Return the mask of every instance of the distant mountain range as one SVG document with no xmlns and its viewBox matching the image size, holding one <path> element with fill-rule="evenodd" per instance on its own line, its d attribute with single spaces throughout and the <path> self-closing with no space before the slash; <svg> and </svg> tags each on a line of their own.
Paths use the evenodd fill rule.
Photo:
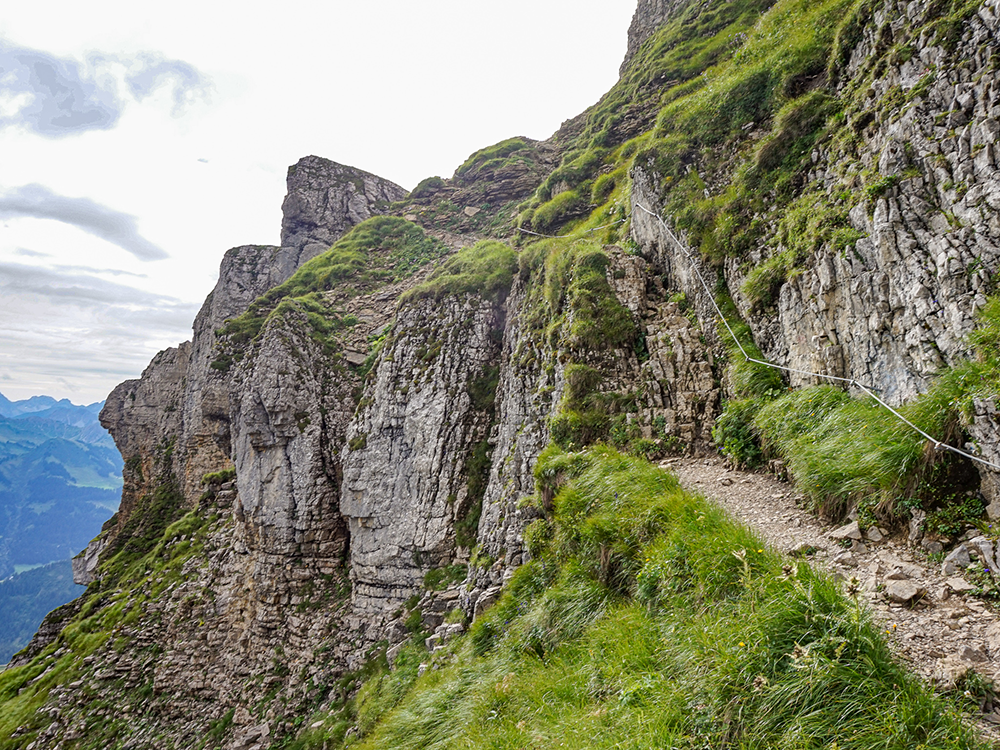
<svg viewBox="0 0 1000 750">
<path fill-rule="evenodd" d="M 0 633 L 0 665 L 24 643 L 46 612 L 79 594 L 83 587 L 73 587 L 62 573 L 66 565 L 57 566 L 61 574 L 54 578 L 50 568 L 44 575 L 25 573 L 54 562 L 65 562 L 85 547 L 117 509 L 121 492 L 122 460 L 111 438 L 97 420 L 104 402 L 81 406 L 42 395 L 15 402 L 0 394 L 0 583 L 0 612 L 17 609 L 19 621 L 28 623 L 23 637 L 13 633 Z M 6 594 L 17 590 L 17 603 L 8 602 Z"/>
</svg>

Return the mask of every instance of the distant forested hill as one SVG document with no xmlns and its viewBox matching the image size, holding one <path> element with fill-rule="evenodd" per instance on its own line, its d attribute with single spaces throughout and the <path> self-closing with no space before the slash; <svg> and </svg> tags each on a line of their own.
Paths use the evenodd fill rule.
<svg viewBox="0 0 1000 750">
<path fill-rule="evenodd" d="M 0 665 L 26 644 L 46 613 L 78 596 L 84 587 L 73 586 L 69 560 L 100 532 L 102 524 L 114 514 L 120 501 L 122 460 L 108 433 L 100 425 L 97 418 L 103 403 L 79 406 L 42 395 L 14 403 L 0 393 Z"/>
<path fill-rule="evenodd" d="M 73 584 L 71 560 L 64 560 L 13 576 L 0 582 L 0 665 L 7 663 L 12 655 L 23 648 L 28 643 L 46 614 L 82 594 L 86 587 Z"/>
<path fill-rule="evenodd" d="M 117 508 L 120 497 L 122 461 L 109 435 L 100 425 L 97 418 L 102 403 L 80 406 L 43 396 L 12 402 L 0 394 L 0 579 L 36 566 L 70 558 L 86 546 Z"/>
</svg>

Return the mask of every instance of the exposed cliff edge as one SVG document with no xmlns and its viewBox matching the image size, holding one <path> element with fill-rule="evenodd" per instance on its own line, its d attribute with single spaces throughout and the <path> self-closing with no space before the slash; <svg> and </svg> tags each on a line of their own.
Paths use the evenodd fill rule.
<svg viewBox="0 0 1000 750">
<path fill-rule="evenodd" d="M 851 392 L 816 389 L 817 373 L 865 383 L 933 432 L 932 442 L 893 433 L 873 446 L 903 446 L 866 476 L 826 476 L 802 491 L 829 513 L 853 512 L 868 524 L 930 519 L 912 538 L 930 550 L 950 541 L 946 520 L 969 498 L 1000 499 L 994 474 L 933 447 L 968 447 L 991 460 L 999 454 L 994 382 L 1000 330 L 990 328 L 992 281 L 1000 256 L 1000 172 L 996 161 L 998 1 L 961 4 L 856 0 L 639 1 L 618 85 L 545 143 L 516 137 L 474 153 L 449 180 L 430 177 L 410 192 L 367 173 L 310 155 L 289 169 L 280 247 L 243 246 L 224 254 L 218 284 L 195 319 L 192 341 L 157 354 L 140 378 L 117 386 L 101 415 L 126 461 L 121 510 L 76 566 L 87 596 L 52 615 L 0 684 L 3 701 L 22 700 L 0 723 L 0 747 L 146 747 L 263 748 L 293 742 L 311 713 L 351 715 L 330 737 L 359 739 L 370 727 L 346 704 L 362 681 L 410 649 L 436 648 L 479 619 L 477 654 L 503 636 L 487 614 L 521 569 L 546 578 L 573 556 L 591 604 L 637 596 L 641 552 L 663 520 L 655 508 L 625 532 L 594 511 L 636 499 L 633 489 L 610 484 L 563 491 L 587 467 L 626 477 L 609 447 L 646 459 L 724 451 L 733 462 L 790 468 L 801 484 L 817 470 L 795 438 L 828 439 L 821 420 L 843 407 L 857 428 L 896 423 Z M 839 454 L 819 459 L 829 472 L 853 461 Z M 736 343 L 784 372 L 745 360 Z M 544 661 L 546 636 L 524 642 Z M 670 488 L 628 463 L 657 493 Z"/>
</svg>

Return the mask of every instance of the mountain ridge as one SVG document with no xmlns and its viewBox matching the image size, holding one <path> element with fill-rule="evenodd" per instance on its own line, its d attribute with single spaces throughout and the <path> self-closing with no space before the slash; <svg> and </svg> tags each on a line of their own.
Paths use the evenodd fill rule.
<svg viewBox="0 0 1000 750">
<path fill-rule="evenodd" d="M 855 394 L 818 387 L 812 371 L 869 382 L 939 441 L 996 451 L 997 315 L 988 284 L 997 264 L 997 168 L 989 136 L 997 119 L 995 3 L 764 2 L 680 3 L 641 0 L 619 84 L 545 143 L 516 137 L 475 152 L 450 180 L 429 177 L 409 194 L 373 175 L 311 156 L 289 169 L 286 214 L 281 247 L 245 246 L 226 253 L 218 285 L 198 315 L 193 341 L 158 354 L 140 379 L 116 387 L 100 415 L 126 460 L 121 511 L 81 559 L 88 592 L 80 604 L 55 613 L 0 683 L 0 696 L 23 690 L 47 712 L 18 711 L 7 747 L 66 742 L 81 748 L 126 735 L 135 747 L 212 741 L 225 748 L 342 746 L 361 737 L 406 737 L 391 709 L 417 679 L 418 663 L 451 680 L 447 659 L 465 657 L 486 675 L 505 647 L 544 661 L 599 621 L 561 619 L 562 606 L 595 617 L 614 601 L 655 604 L 688 577 L 665 538 L 677 522 L 665 508 L 686 508 L 692 522 L 711 511 L 683 498 L 639 459 L 722 450 L 734 463 L 789 469 L 815 507 L 833 516 L 854 513 L 864 525 L 916 523 L 914 545 L 950 545 L 991 497 L 997 476 L 939 452 Z M 753 539 L 731 549 L 690 549 L 727 576 L 719 592 L 751 578 Z M 715 742 L 746 730 L 713 695 L 696 697 L 719 710 L 700 719 Z M 794 674 L 780 653 L 745 693 L 763 696 Z M 453 651 L 435 651 L 471 622 L 471 634 Z M 588 695 L 597 717 L 610 709 L 602 687 Z M 829 607 L 846 623 L 852 605 L 830 593 Z M 622 689 L 621 706 L 642 705 L 641 693 Z M 754 359 L 793 369 L 788 380 Z M 780 577 L 781 561 L 761 559 L 761 567 Z"/>
</svg>

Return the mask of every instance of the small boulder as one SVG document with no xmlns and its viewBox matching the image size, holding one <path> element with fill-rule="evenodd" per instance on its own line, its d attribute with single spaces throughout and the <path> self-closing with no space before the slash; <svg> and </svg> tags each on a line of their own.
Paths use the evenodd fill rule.
<svg viewBox="0 0 1000 750">
<path fill-rule="evenodd" d="M 918 586 L 910 580 L 889 580 L 885 586 L 885 594 L 889 601 L 902 604 L 912 604 L 925 596 L 927 592 L 924 588 Z"/>
<path fill-rule="evenodd" d="M 947 658 L 939 660 L 934 670 L 933 680 L 939 688 L 945 691 L 954 690 L 971 670 L 969 664 L 955 658 Z"/>
<path fill-rule="evenodd" d="M 973 648 L 965 644 L 960 650 L 958 656 L 959 659 L 965 662 L 972 663 L 981 663 L 988 662 L 989 658 L 982 648 Z"/>
<path fill-rule="evenodd" d="M 994 622 L 987 628 L 985 636 L 987 649 L 996 656 L 1000 656 L 1000 622 Z"/>
<path fill-rule="evenodd" d="M 857 520 L 852 522 L 833 531 L 828 534 L 831 539 L 838 540 L 848 539 L 860 541 L 863 537 Z"/>
<path fill-rule="evenodd" d="M 915 544 L 921 538 L 922 534 L 923 525 L 926 519 L 926 512 L 918 509 L 914 509 L 910 511 L 912 517 L 909 523 L 909 532 L 908 539 L 911 544 Z"/>
<path fill-rule="evenodd" d="M 964 543 L 954 549 L 945 559 L 942 564 L 942 575 L 948 576 L 952 576 L 956 574 L 962 569 L 968 568 L 972 561 L 969 551 Z"/>
<path fill-rule="evenodd" d="M 926 537 L 920 541 L 920 546 L 929 554 L 941 554 L 944 550 L 944 546 L 940 541 Z"/>
<path fill-rule="evenodd" d="M 501 586 L 491 586 L 482 592 L 482 593 L 477 599 L 475 603 L 473 619 L 477 619 L 491 606 L 500 598 L 501 590 Z"/>
<path fill-rule="evenodd" d="M 950 590 L 957 594 L 972 592 L 976 587 L 964 579 L 956 576 L 947 579 L 946 583 Z"/>
<path fill-rule="evenodd" d="M 833 563 L 847 567 L 857 567 L 857 562 L 852 552 L 848 551 L 844 551 L 834 557 L 832 561 Z"/>
</svg>

